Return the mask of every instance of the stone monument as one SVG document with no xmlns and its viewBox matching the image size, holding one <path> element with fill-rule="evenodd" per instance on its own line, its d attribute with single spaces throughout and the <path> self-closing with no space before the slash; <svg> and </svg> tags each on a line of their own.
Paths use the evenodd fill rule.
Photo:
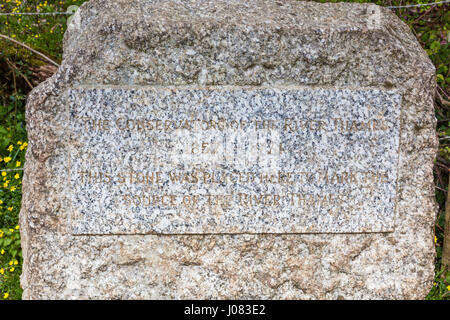
<svg viewBox="0 0 450 320">
<path fill-rule="evenodd" d="M 21 280 L 24 299 L 423 299 L 433 283 L 434 257 L 433 232 L 435 211 L 432 165 L 437 146 L 433 107 L 434 67 L 407 26 L 388 10 L 371 4 L 325 4 L 291 1 L 210 1 L 92 0 L 82 5 L 71 20 L 64 38 L 64 58 L 56 74 L 33 90 L 27 101 L 27 124 L 29 140 L 23 184 L 23 201 L 20 219 L 24 262 Z"/>
</svg>

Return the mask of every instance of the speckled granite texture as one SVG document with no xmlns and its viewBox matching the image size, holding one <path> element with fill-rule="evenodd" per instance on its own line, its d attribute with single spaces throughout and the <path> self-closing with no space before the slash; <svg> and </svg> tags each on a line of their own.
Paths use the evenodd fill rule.
<svg viewBox="0 0 450 320">
<path fill-rule="evenodd" d="M 398 153 L 400 100 L 399 94 L 377 90 L 339 90 L 292 87 L 226 87 L 203 89 L 178 86 L 170 88 L 90 88 L 69 90 L 69 158 L 72 232 L 76 234 L 209 233 L 311 233 L 393 232 Z"/>
<path fill-rule="evenodd" d="M 433 107 L 434 67 L 408 28 L 390 10 L 363 4 L 322 4 L 291 1 L 105 1 L 93 0 L 82 5 L 65 34 L 63 62 L 56 74 L 31 92 L 27 106 L 27 123 L 29 142 L 23 184 L 23 201 L 20 219 L 24 264 L 21 279 L 24 299 L 156 299 L 203 298 L 330 299 L 420 299 L 425 297 L 433 283 L 434 255 L 433 232 L 435 210 L 432 168 L 437 145 Z M 225 86 L 258 88 L 262 89 L 297 87 L 306 92 L 328 92 L 365 90 L 372 94 L 391 93 L 385 97 L 393 134 L 381 138 L 392 148 L 398 133 L 398 150 L 381 151 L 386 145 L 376 145 L 369 150 L 380 152 L 380 159 L 391 163 L 390 171 L 396 174 L 396 194 L 389 195 L 396 203 L 390 232 L 377 233 L 265 234 L 82 234 L 74 235 L 73 222 L 73 187 L 70 182 L 71 152 L 78 147 L 70 116 L 70 101 L 89 97 L 88 93 L 69 97 L 78 88 L 146 88 L 152 90 L 170 86 L 179 89 L 212 88 L 226 92 Z M 347 110 L 355 112 L 357 103 Z M 399 125 L 395 126 L 395 117 L 399 117 Z M 112 92 L 110 98 L 121 96 Z"/>
</svg>

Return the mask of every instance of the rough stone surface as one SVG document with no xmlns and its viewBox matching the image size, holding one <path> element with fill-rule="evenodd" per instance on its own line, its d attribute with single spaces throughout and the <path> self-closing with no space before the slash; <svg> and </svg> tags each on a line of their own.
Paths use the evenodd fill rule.
<svg viewBox="0 0 450 320">
<path fill-rule="evenodd" d="M 69 90 L 69 159 L 72 233 L 76 234 L 197 233 L 302 233 L 384 232 L 393 231 L 399 137 L 400 96 L 392 91 L 315 89 L 296 87 L 223 87 L 204 89 L 178 86 L 159 88 L 144 87 L 124 88 L 82 88 Z"/>
<path fill-rule="evenodd" d="M 437 145 L 433 107 L 434 67 L 408 28 L 389 10 L 366 4 L 322 4 L 291 1 L 94 1 L 84 3 L 75 16 L 65 36 L 63 62 L 55 75 L 33 90 L 27 103 L 27 123 L 29 142 L 23 184 L 23 201 L 20 219 L 24 264 L 21 279 L 24 299 L 106 299 L 181 298 L 354 299 L 417 299 L 425 297 L 432 285 L 434 253 L 433 232 L 435 210 L 432 166 Z M 73 212 L 69 170 L 70 152 L 75 147 L 70 140 L 69 92 L 82 86 L 131 87 L 201 86 L 219 88 L 226 86 L 328 88 L 332 90 L 367 90 L 393 92 L 401 97 L 398 158 L 396 170 L 396 203 L 392 231 L 380 233 L 264 234 L 102 234 L 73 234 L 71 219 Z"/>
</svg>

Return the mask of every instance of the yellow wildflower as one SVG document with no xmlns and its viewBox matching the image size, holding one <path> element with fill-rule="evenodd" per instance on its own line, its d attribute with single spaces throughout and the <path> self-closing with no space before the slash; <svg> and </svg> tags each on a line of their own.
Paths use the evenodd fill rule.
<svg viewBox="0 0 450 320">
<path fill-rule="evenodd" d="M 15 228 L 16 230 L 20 230 L 18 229 L 20 228 L 18 224 Z"/>
<path fill-rule="evenodd" d="M 15 268 L 13 267 L 9 269 L 10 272 L 14 272 Z"/>
<path fill-rule="evenodd" d="M 12 158 L 10 157 L 5 157 L 4 160 L 5 163 L 9 163 L 7 162 L 11 161 Z"/>
<path fill-rule="evenodd" d="M 22 141 L 18 141 L 17 144 L 20 145 L 22 144 Z"/>
<path fill-rule="evenodd" d="M 450 290 L 450 285 L 446 287 L 449 292 Z"/>
<path fill-rule="evenodd" d="M 7 188 L 8 186 L 8 182 L 6 182 L 3 184 L 4 188 Z"/>
<path fill-rule="evenodd" d="M 4 201 L 0 200 L 0 204 L 3 204 L 3 202 Z"/>
<path fill-rule="evenodd" d="M 2 267 L 0 270 L 0 274 L 4 274 L 4 269 Z"/>
<path fill-rule="evenodd" d="M 14 265 L 18 265 L 18 261 L 16 260 L 14 260 Z"/>
<path fill-rule="evenodd" d="M 9 293 L 7 292 L 6 292 L 3 297 L 5 299 L 7 299 L 9 297 Z"/>
<path fill-rule="evenodd" d="M 11 266 L 13 265 L 13 261 L 11 260 L 9 263 L 10 267 Z"/>
<path fill-rule="evenodd" d="M 435 235 L 434 240 L 434 242 L 437 243 L 437 237 Z"/>
<path fill-rule="evenodd" d="M 13 145 L 11 145 L 6 149 L 10 152 L 13 150 Z"/>
<path fill-rule="evenodd" d="M 21 163 L 20 161 L 16 161 L 16 167 L 18 167 L 22 164 Z"/>
<path fill-rule="evenodd" d="M 6 176 L 7 173 L 4 171 L 2 171 L 1 175 L 4 176 Z"/>
<path fill-rule="evenodd" d="M 10 232 L 14 232 L 14 229 L 9 229 Z"/>
<path fill-rule="evenodd" d="M 13 207 L 8 207 L 7 209 L 8 211 L 12 211 L 13 209 Z"/>
<path fill-rule="evenodd" d="M 12 186 L 10 190 L 12 191 L 15 191 L 16 189 L 16 187 L 14 186 L 13 187 Z"/>
<path fill-rule="evenodd" d="M 5 250 L 3 249 L 1 249 L 0 254 L 2 254 L 2 256 L 5 252 Z"/>
<path fill-rule="evenodd" d="M 19 179 L 20 177 L 19 173 L 15 173 L 17 174 L 13 177 L 16 179 Z"/>
</svg>

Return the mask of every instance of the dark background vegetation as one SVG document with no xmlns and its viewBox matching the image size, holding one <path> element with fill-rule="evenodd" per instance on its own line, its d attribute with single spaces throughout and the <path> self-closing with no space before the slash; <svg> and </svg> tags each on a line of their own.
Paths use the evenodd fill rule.
<svg viewBox="0 0 450 320">
<path fill-rule="evenodd" d="M 18 215 L 20 210 L 22 170 L 26 148 L 25 105 L 27 95 L 32 88 L 53 74 L 56 68 L 44 59 L 25 48 L 0 37 L 0 261 L 0 299 L 20 299 L 22 292 L 19 283 L 22 261 L 18 220 Z M 441 262 L 445 209 L 450 161 L 450 65 L 449 57 L 450 23 L 450 3 L 438 5 L 408 8 L 392 9 L 410 28 L 435 65 L 437 86 L 435 105 L 435 112 L 438 121 L 436 131 L 440 141 L 440 147 L 434 167 L 436 190 L 436 199 L 439 205 L 439 212 L 436 218 L 436 272 L 434 285 L 426 299 L 450 299 L 450 272 L 446 271 Z M 58 63 L 62 61 L 62 40 L 67 24 L 68 15 L 0 15 L 0 35 L 4 35 L 21 42 L 42 53 Z M 66 12 L 70 5 L 81 5 L 84 1 L 0 0 L 0 13 L 15 12 Z M 400 0 L 396 1 L 349 1 L 353 2 L 371 2 L 383 6 L 398 6 L 434 2 L 418 0 Z M 325 0 L 319 2 L 342 2 Z"/>
</svg>

